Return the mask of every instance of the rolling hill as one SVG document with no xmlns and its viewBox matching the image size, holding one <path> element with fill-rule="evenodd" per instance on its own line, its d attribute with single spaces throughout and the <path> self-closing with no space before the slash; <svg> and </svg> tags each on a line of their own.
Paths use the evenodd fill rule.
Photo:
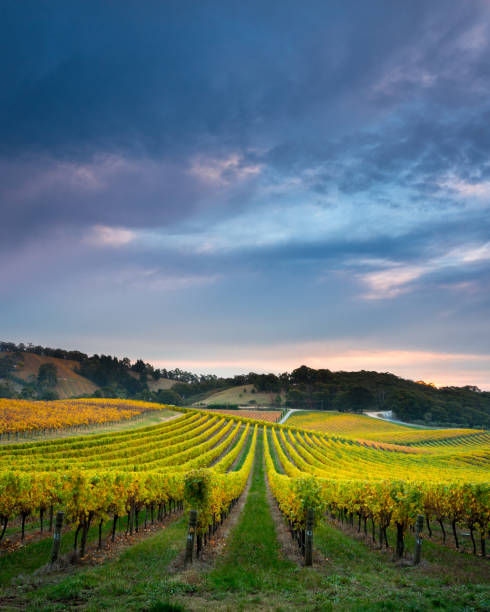
<svg viewBox="0 0 490 612">
<path fill-rule="evenodd" d="M 22 381 L 27 383 L 36 380 L 41 365 L 49 363 L 55 365 L 57 369 L 58 383 L 54 390 L 60 399 L 65 399 L 83 396 L 90 396 L 101 387 L 76 371 L 80 368 L 80 362 L 75 360 L 31 353 L 27 351 L 19 354 L 10 352 L 2 352 L 1 356 L 14 356 L 17 362 L 10 378 L 18 390 L 22 389 Z M 155 381 L 151 377 L 148 381 L 148 389 L 152 392 L 170 389 L 177 381 L 164 378 Z M 139 374 L 130 371 L 132 378 L 139 379 Z M 5 379 L 0 378 L 0 382 Z"/>
<path fill-rule="evenodd" d="M 270 406 L 275 404 L 275 400 L 278 394 L 271 392 L 255 392 L 253 383 L 245 385 L 236 386 L 214 392 L 207 397 L 196 404 L 209 406 L 216 405 L 261 405 Z M 281 401 L 284 402 L 284 394 L 280 394 Z"/>
<path fill-rule="evenodd" d="M 84 395 L 92 395 L 98 387 L 86 378 L 77 374 L 75 370 L 79 365 L 77 361 L 46 356 L 26 352 L 22 354 L 23 360 L 18 362 L 14 370 L 14 376 L 26 382 L 36 378 L 41 365 L 50 363 L 56 366 L 58 377 L 58 383 L 55 389 L 61 399 Z"/>
</svg>

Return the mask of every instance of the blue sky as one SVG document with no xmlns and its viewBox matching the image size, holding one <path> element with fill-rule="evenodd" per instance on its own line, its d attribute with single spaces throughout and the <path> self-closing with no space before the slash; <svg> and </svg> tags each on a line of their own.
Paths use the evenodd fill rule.
<svg viewBox="0 0 490 612">
<path fill-rule="evenodd" d="M 490 5 L 485 1 L 339 2 L 185 2 L 8 2 L 0 3 L 0 327 L 2 339 L 143 358 L 161 366 L 220 373 L 291 370 L 301 364 L 347 370 L 373 369 L 443 384 L 475 384 L 490 390 Z"/>
</svg>

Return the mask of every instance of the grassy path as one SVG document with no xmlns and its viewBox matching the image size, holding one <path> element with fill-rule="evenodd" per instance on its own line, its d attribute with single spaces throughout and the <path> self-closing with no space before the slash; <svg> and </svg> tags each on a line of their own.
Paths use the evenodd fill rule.
<svg viewBox="0 0 490 612">
<path fill-rule="evenodd" d="M 280 558 L 278 543 L 266 496 L 263 464 L 262 460 L 263 448 L 263 441 L 261 435 L 258 439 L 251 486 L 241 519 L 232 533 L 222 558 L 215 569 L 207 576 L 206 585 L 213 591 L 229 591 L 252 592 L 281 588 L 284 584 L 284 577 L 294 573 L 295 567 L 290 563 Z"/>
</svg>

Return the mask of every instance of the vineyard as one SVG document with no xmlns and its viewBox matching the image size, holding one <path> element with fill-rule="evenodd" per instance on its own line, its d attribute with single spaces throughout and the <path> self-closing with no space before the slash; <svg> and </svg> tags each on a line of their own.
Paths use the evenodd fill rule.
<svg viewBox="0 0 490 612">
<path fill-rule="evenodd" d="M 457 438 L 467 436 L 473 436 L 482 431 L 473 429 L 420 429 L 369 417 L 365 415 L 321 412 L 297 412 L 288 419 L 288 424 L 329 434 L 339 434 L 345 437 L 360 438 L 365 438 L 376 441 L 391 442 L 399 444 L 413 444 L 430 441 L 445 440 L 451 438 Z"/>
<path fill-rule="evenodd" d="M 421 529 L 420 516 L 428 533 L 437 532 L 441 546 L 458 549 L 467 530 L 474 556 L 486 557 L 486 544 L 490 523 L 490 490 L 489 483 L 490 439 L 488 433 L 457 431 L 451 437 L 409 438 L 409 446 L 403 436 L 425 432 L 402 427 L 390 433 L 390 442 L 379 441 L 381 423 L 374 422 L 371 439 L 364 423 L 358 439 L 350 426 L 344 436 L 338 430 L 333 434 L 263 420 L 246 418 L 238 410 L 229 415 L 181 408 L 181 416 L 160 424 L 122 432 L 82 436 L 39 442 L 27 442 L 0 447 L 0 545 L 4 562 L 19 553 L 8 553 L 14 540 L 29 548 L 29 538 L 33 531 L 46 538 L 52 534 L 55 517 L 61 510 L 64 533 L 70 531 L 74 549 L 85 559 L 92 531 L 96 527 L 98 547 L 109 546 L 121 532 L 132 536 L 160 523 L 172 513 L 178 526 L 187 520 L 192 509 L 188 539 L 181 537 L 179 547 L 187 562 L 213 544 L 216 531 L 236 505 L 254 470 L 255 480 L 264 463 L 266 475 L 254 484 L 258 490 L 267 484 L 303 559 L 302 564 L 310 565 L 314 556 L 313 533 L 323 533 L 328 527 L 356 529 L 380 549 L 392 550 L 394 558 L 412 562 L 408 542 Z M 142 402 L 75 400 L 83 410 L 106 410 L 108 414 L 145 410 Z M 253 524 L 253 507 L 246 504 Z M 65 406 L 72 404 L 65 401 L 50 404 Z M 357 415 L 344 415 L 355 420 Z"/>
<path fill-rule="evenodd" d="M 85 538 L 91 523 L 112 519 L 115 531 L 119 516 L 128 516 L 131 534 L 142 507 L 153 515 L 156 507 L 159 514 L 169 505 L 183 505 L 185 487 L 192 500 L 192 478 L 198 478 L 205 489 L 206 506 L 196 500 L 199 508 L 199 528 L 204 532 L 239 495 L 245 484 L 253 455 L 257 430 L 256 426 L 249 451 L 250 457 L 238 471 L 227 472 L 242 449 L 249 434 L 249 423 L 242 427 L 242 422 L 215 416 L 190 413 L 167 423 L 114 435 L 104 434 L 43 443 L 29 443 L 6 447 L 0 450 L 0 517 L 3 527 L 2 538 L 10 519 L 20 517 L 22 539 L 25 534 L 26 518 L 39 513 L 41 524 L 46 510 L 52 518 L 54 509 L 63 509 L 68 522 L 77 525 L 82 532 L 80 551 L 83 556 L 85 549 Z M 213 465 L 213 474 L 201 474 L 198 469 Z"/>
<path fill-rule="evenodd" d="M 9 439 L 13 436 L 24 435 L 70 428 L 75 428 L 89 425 L 123 421 L 133 418 L 147 412 L 159 410 L 158 406 L 152 403 L 111 399 L 83 399 L 50 401 L 50 402 L 7 399 L 0 398 L 0 439 Z"/>
<path fill-rule="evenodd" d="M 207 411 L 219 414 L 234 416 L 237 416 L 274 423 L 278 421 L 281 416 L 281 411 L 255 410 L 241 409 L 237 410 L 231 409 L 222 409 L 208 408 Z"/>
</svg>

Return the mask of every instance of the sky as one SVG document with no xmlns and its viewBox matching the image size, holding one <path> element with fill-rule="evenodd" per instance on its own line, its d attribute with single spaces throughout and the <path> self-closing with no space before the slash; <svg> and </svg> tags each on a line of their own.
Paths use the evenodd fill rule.
<svg viewBox="0 0 490 612">
<path fill-rule="evenodd" d="M 490 390 L 490 2 L 481 0 L 343 1 L 110 1 L 0 0 L 0 339 L 143 359 L 157 366 L 220 374 L 289 371 L 303 364 L 335 370 L 377 370 L 443 385 L 474 385 Z"/>
</svg>

